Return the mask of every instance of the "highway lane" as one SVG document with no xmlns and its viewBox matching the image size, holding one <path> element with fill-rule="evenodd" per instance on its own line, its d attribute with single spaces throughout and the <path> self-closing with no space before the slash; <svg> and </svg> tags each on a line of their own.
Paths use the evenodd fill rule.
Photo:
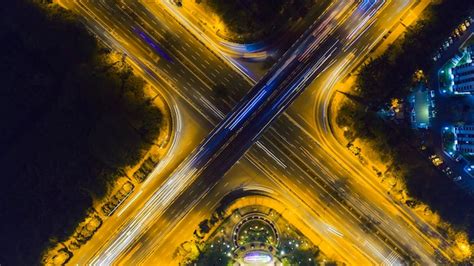
<svg viewBox="0 0 474 266">
<path fill-rule="evenodd" d="M 166 8 L 168 12 L 173 13 L 174 17 L 189 30 L 191 29 L 196 32 L 203 32 L 197 36 L 201 38 L 208 44 L 212 44 L 216 51 L 229 60 L 233 60 L 235 64 L 246 64 L 248 59 L 254 61 L 261 61 L 265 59 L 268 54 L 273 56 L 284 53 L 293 43 L 294 39 L 298 38 L 318 16 L 326 10 L 332 1 L 324 1 L 316 2 L 313 6 L 303 18 L 293 21 L 288 25 L 277 35 L 265 40 L 252 43 L 236 43 L 222 38 L 218 31 L 223 32 L 225 25 L 212 12 L 206 12 L 202 5 L 194 3 L 190 1 L 185 2 L 183 6 L 179 7 L 170 0 L 161 1 L 162 6 Z M 252 77 L 257 77 L 257 74 L 250 72 Z M 145 5 L 147 1 L 142 1 Z"/>
<path fill-rule="evenodd" d="M 129 1 L 121 6 L 116 4 L 116 1 L 82 1 L 85 7 L 90 9 L 92 14 L 96 14 L 92 19 L 100 17 L 107 26 L 104 28 L 113 28 L 122 36 L 126 36 L 126 49 L 131 51 L 130 54 L 139 53 L 148 61 L 147 67 L 156 72 L 161 72 L 161 76 L 170 77 L 176 88 L 172 93 L 178 93 L 180 97 L 185 98 L 191 105 L 195 104 L 193 100 L 187 100 L 192 97 L 209 99 L 214 102 L 218 99 L 213 91 L 215 85 L 222 85 L 228 88 L 234 86 L 248 89 L 243 91 L 239 90 L 230 90 L 226 100 L 235 102 L 241 99 L 250 87 L 239 75 L 227 68 L 222 67 L 222 61 L 207 50 L 194 38 L 175 24 L 169 24 L 171 18 L 167 17 L 160 21 L 151 18 L 151 14 L 147 14 L 149 20 L 142 20 L 140 24 L 135 20 L 137 16 L 130 10 L 139 4 L 135 1 Z M 154 47 L 139 34 L 144 33 L 146 38 L 150 39 L 156 44 L 170 57 L 172 61 L 162 60 L 155 53 Z M 201 106 L 196 105 L 196 110 L 204 109 L 201 102 Z M 112 17 L 119 17 L 120 21 L 112 21 Z M 215 123 L 216 119 L 209 117 L 206 119 Z M 105 9 L 107 12 L 105 16 L 101 16 Z M 197 60 L 201 57 L 205 60 Z"/>
<path fill-rule="evenodd" d="M 188 131 L 184 130 L 183 134 L 187 137 L 180 139 L 180 145 L 177 150 L 177 152 L 172 154 L 173 159 L 170 164 L 163 168 L 164 159 L 151 175 L 145 183 L 148 183 L 148 191 L 161 185 L 158 175 L 165 176 L 169 174 L 173 169 L 195 146 L 205 135 L 196 130 Z M 122 217 L 119 217 L 115 215 L 107 220 L 108 221 L 94 237 L 94 239 L 99 243 L 114 233 L 117 229 L 123 223 L 121 219 L 135 209 L 127 205 L 123 207 L 128 207 L 125 212 L 121 209 L 116 213 Z M 184 111 L 182 99 L 177 99 L 178 104 L 182 113 L 187 113 L 183 115 L 188 117 L 183 122 L 193 128 L 198 128 L 201 126 L 196 117 L 196 110 L 190 111 Z M 167 87 L 170 83 L 151 75 L 151 72 L 145 71 L 145 78 L 158 88 Z M 97 249 L 94 241 L 81 248 L 82 254 L 73 258 L 79 261 L 84 257 L 94 253 Z M 150 193 L 147 193 L 147 190 L 140 189 L 136 195 L 141 197 L 137 200 L 133 201 L 133 207 L 138 206 L 143 206 L 145 200 Z M 103 36 L 106 41 L 110 41 L 113 45 L 119 45 L 109 36 Z M 148 69 L 144 64 L 140 64 L 137 69 Z M 200 116 L 199 116 L 201 123 L 207 121 Z M 128 57 L 134 57 L 131 52 Z M 131 200 L 135 200 L 134 195 L 132 195 Z M 120 47 L 114 46 L 116 49 L 120 50 Z M 204 132 L 205 133 L 209 132 L 207 128 Z M 104 32 L 98 31 L 99 35 Z M 177 130 L 179 133 L 179 124 Z"/>
</svg>

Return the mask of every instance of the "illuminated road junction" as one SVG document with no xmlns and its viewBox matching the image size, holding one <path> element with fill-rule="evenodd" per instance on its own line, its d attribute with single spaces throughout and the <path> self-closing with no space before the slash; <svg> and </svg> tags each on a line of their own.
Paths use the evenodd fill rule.
<svg viewBox="0 0 474 266">
<path fill-rule="evenodd" d="M 424 265 L 470 265 L 474 263 L 473 155 L 474 95 L 474 1 L 459 0 L 283 0 L 261 1 L 243 0 L 11 0 L 1 12 L 4 44 L 1 94 L 2 124 L 0 139 L 4 184 L 0 192 L 3 218 L 0 265 Z"/>
</svg>

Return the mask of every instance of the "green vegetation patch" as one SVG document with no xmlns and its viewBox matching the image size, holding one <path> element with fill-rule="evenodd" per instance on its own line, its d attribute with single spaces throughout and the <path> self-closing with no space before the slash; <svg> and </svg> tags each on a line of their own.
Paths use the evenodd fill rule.
<svg viewBox="0 0 474 266">
<path fill-rule="evenodd" d="M 111 59 L 111 51 L 100 46 L 72 14 L 55 5 L 22 0 L 2 3 L 0 19 L 0 38 L 2 45 L 0 79 L 3 83 L 0 87 L 0 151 L 2 174 L 0 193 L 2 220 L 0 248 L 0 262 L 9 265 L 36 265 L 41 252 L 51 239 L 61 240 L 70 235 L 78 223 L 85 217 L 94 197 L 101 197 L 117 176 L 122 175 L 124 167 L 137 163 L 159 132 L 162 119 L 162 114 L 143 93 L 144 81 L 133 75 L 131 68 L 119 57 Z"/>
</svg>

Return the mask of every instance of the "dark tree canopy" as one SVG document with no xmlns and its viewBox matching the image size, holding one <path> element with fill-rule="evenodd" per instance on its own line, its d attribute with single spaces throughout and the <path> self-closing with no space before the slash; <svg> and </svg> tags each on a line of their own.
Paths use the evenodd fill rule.
<svg viewBox="0 0 474 266">
<path fill-rule="evenodd" d="M 205 0 L 203 1 L 218 14 L 229 29 L 229 30 L 238 35 L 242 35 L 244 41 L 255 41 L 272 34 L 277 30 L 281 30 L 281 27 L 286 23 L 288 19 L 296 19 L 305 15 L 313 2 L 310 0 L 261 0 L 257 1 L 251 0 Z"/>
<path fill-rule="evenodd" d="M 0 227 L 0 265 L 33 265 L 38 263 L 40 254 L 50 238 L 62 239 L 69 234 L 91 206 L 92 198 L 104 195 L 108 184 L 114 180 L 124 167 L 137 162 L 159 132 L 162 116 L 160 110 L 152 105 L 143 92 L 144 82 L 133 74 L 130 68 L 119 59 L 115 62 L 109 59 L 110 51 L 99 46 L 74 16 L 57 6 L 23 0 L 3 2 L 0 8 L 0 41 L 2 45 L 0 56 L 0 121 L 0 164 L 2 168 L 0 192 L 0 212 L 2 220 Z"/>
</svg>

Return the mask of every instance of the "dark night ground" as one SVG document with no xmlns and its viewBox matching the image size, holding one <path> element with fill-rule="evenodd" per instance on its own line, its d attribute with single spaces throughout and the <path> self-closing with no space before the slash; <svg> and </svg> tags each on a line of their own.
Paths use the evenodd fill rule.
<svg viewBox="0 0 474 266">
<path fill-rule="evenodd" d="M 0 188 L 0 265 L 33 265 L 38 263 L 40 254 L 51 237 L 61 238 L 68 235 L 90 206 L 92 195 L 103 195 L 109 182 L 113 180 L 119 169 L 138 160 L 141 153 L 149 147 L 149 140 L 158 134 L 161 117 L 160 111 L 148 103 L 142 92 L 143 82 L 131 74 L 130 68 L 117 68 L 101 59 L 109 52 L 98 47 L 95 41 L 73 17 L 58 7 L 49 7 L 49 13 L 25 0 L 5 1 L 0 6 L 0 81 L 0 148 L 1 183 Z"/>
</svg>

